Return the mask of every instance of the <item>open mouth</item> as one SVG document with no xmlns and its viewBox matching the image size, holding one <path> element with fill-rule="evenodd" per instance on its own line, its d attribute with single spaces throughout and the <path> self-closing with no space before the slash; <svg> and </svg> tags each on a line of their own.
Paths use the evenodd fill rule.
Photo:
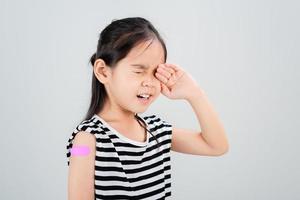
<svg viewBox="0 0 300 200">
<path fill-rule="evenodd" d="M 149 98 L 153 95 L 137 95 L 138 98 L 143 99 L 151 99 Z"/>
</svg>

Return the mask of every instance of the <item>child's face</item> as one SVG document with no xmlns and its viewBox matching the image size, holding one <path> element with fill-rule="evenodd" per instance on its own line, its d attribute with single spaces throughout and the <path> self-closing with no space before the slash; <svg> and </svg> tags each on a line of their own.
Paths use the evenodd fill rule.
<svg viewBox="0 0 300 200">
<path fill-rule="evenodd" d="M 152 44 L 148 46 L 151 41 L 147 41 L 140 44 L 131 50 L 127 56 L 118 62 L 114 69 L 113 69 L 109 83 L 109 91 L 117 103 L 118 104 L 125 109 L 137 113 L 144 112 L 149 105 L 159 96 L 161 91 L 161 87 L 160 82 L 155 75 L 155 73 L 159 64 L 164 63 L 164 52 L 163 48 L 161 44 L 158 40 L 153 40 Z M 146 101 L 136 96 L 140 94 L 151 94 L 150 98 Z M 140 67 L 141 65 L 148 67 L 145 69 Z"/>
</svg>

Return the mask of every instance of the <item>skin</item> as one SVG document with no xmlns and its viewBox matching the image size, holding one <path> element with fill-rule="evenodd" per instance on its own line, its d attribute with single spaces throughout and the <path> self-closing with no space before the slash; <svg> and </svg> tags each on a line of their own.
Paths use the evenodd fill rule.
<svg viewBox="0 0 300 200">
<path fill-rule="evenodd" d="M 159 65 L 160 64 L 164 63 L 164 51 L 162 45 L 157 39 L 153 39 L 141 43 L 135 47 L 128 53 L 126 57 L 119 61 L 115 67 L 111 68 L 105 64 L 105 62 L 101 59 L 97 59 L 94 64 L 94 73 L 96 77 L 105 86 L 109 99 L 108 97 L 101 112 L 97 114 L 117 129 L 124 132 L 136 132 L 142 130 L 140 126 L 134 117 L 134 113 L 144 113 L 149 106 L 161 93 L 161 83 L 155 74 Z M 145 105 L 140 103 L 136 96 L 141 93 L 150 93 L 153 95 L 149 104 Z M 142 69 L 136 66 L 131 66 L 135 64 L 141 64 L 147 66 L 147 69 Z"/>
<path fill-rule="evenodd" d="M 121 132 L 129 138 L 140 141 L 145 141 L 146 134 L 139 134 L 145 131 L 138 123 L 134 117 L 135 113 L 144 112 L 148 107 L 161 93 L 161 83 L 155 75 L 159 64 L 164 63 L 164 53 L 163 48 L 157 40 L 153 40 L 150 46 L 150 40 L 140 44 L 132 49 L 125 58 L 119 61 L 116 66 L 112 69 L 101 59 L 97 59 L 94 64 L 94 73 L 96 77 L 105 87 L 109 97 L 106 102 L 101 112 L 97 114 L 107 122 L 109 122 L 112 127 Z M 79 145 L 84 145 L 90 148 L 90 153 L 83 156 L 79 156 L 71 155 L 68 178 L 68 200 L 80 200 L 85 199 L 90 200 L 94 199 L 94 166 L 96 150 L 96 141 L 95 136 L 87 132 L 79 131 L 73 141 L 74 146 Z M 138 100 L 136 94 L 145 93 L 149 92 L 154 96 L 148 105 L 142 105 Z M 144 64 L 150 68 L 143 70 L 132 66 L 132 64 Z"/>
<path fill-rule="evenodd" d="M 141 133 L 137 122 L 134 118 L 134 113 L 144 112 L 148 107 L 161 93 L 170 99 L 184 99 L 188 101 L 195 112 L 197 117 L 202 131 L 184 129 L 172 127 L 172 143 L 171 150 L 188 154 L 199 155 L 218 156 L 227 152 L 229 147 L 224 128 L 217 114 L 205 93 L 199 86 L 193 78 L 180 67 L 176 65 L 164 63 L 164 56 L 162 47 L 158 41 L 154 41 L 147 49 L 150 40 L 134 48 L 125 58 L 118 62 L 116 68 L 112 69 L 107 66 L 103 60 L 97 59 L 94 65 L 94 73 L 98 80 L 104 84 L 109 96 L 109 100 L 105 103 L 104 108 L 98 115 L 100 116 L 117 130 L 129 137 L 133 137 L 137 133 Z M 70 156 L 69 181 L 69 187 L 68 200 L 74 200 L 85 199 L 90 200 L 94 199 L 94 177 L 95 147 L 96 143 L 95 136 L 86 132 L 78 132 L 73 143 L 75 145 L 86 145 L 91 148 L 91 153 L 85 156 Z M 143 92 L 152 92 L 154 99 L 147 105 L 141 105 L 136 96 L 136 95 Z M 137 63 L 140 64 L 148 65 L 150 69 L 142 71 L 130 65 Z M 141 138 L 135 137 L 134 140 L 142 140 Z M 143 71 L 140 74 L 135 73 Z"/>
<path fill-rule="evenodd" d="M 80 131 L 82 132 L 77 133 L 74 139 L 73 143 L 73 147 L 85 145 L 90 149 L 89 154 L 80 156 L 76 155 L 70 156 L 70 163 L 68 175 L 68 200 L 80 200 L 84 199 L 89 200 L 94 200 L 94 173 L 95 169 L 94 166 L 96 151 L 95 147 L 96 145 L 96 141 L 95 136 L 87 132 Z"/>
</svg>

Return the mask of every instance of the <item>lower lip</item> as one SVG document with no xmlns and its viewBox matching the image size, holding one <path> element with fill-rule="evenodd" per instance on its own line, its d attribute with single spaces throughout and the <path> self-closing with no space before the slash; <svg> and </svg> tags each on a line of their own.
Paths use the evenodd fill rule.
<svg viewBox="0 0 300 200">
<path fill-rule="evenodd" d="M 143 104 L 147 104 L 151 101 L 152 97 L 151 95 L 149 98 L 150 99 L 142 98 L 137 97 L 140 103 L 141 102 Z"/>
</svg>

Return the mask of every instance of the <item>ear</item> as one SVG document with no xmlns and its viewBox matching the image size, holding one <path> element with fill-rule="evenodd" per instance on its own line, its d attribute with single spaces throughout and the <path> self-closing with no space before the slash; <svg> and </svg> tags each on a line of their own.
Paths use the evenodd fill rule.
<svg viewBox="0 0 300 200">
<path fill-rule="evenodd" d="M 99 58 L 99 59 L 96 60 L 94 64 L 93 71 L 96 77 L 100 82 L 104 84 L 107 83 L 110 77 L 110 73 L 111 71 L 109 67 L 105 64 L 104 60 Z"/>
</svg>

